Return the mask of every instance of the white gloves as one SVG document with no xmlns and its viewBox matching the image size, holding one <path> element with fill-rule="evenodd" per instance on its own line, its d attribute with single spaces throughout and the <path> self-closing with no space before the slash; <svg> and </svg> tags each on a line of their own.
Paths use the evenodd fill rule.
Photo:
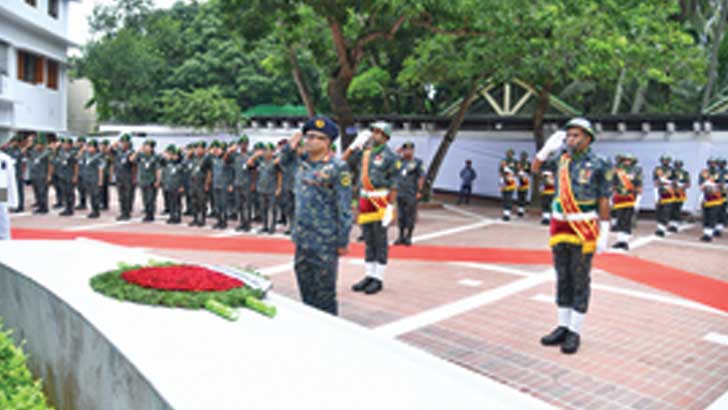
<svg viewBox="0 0 728 410">
<path fill-rule="evenodd" d="M 370 130 L 364 130 L 357 134 L 357 135 L 353 142 L 351 144 L 351 148 L 354 149 L 361 149 L 367 141 L 368 141 L 372 134 Z"/>
<path fill-rule="evenodd" d="M 394 218 L 394 206 L 390 204 L 385 208 L 385 210 L 382 221 L 382 227 L 386 227 L 391 223 Z"/>
<path fill-rule="evenodd" d="M 541 161 L 546 161 L 551 154 L 555 152 L 561 148 L 565 141 L 566 135 L 566 131 L 560 130 L 552 134 L 541 149 L 540 149 L 536 155 L 536 158 Z"/>
<path fill-rule="evenodd" d="M 655 204 L 658 204 L 660 199 L 659 189 L 655 187 L 654 190 L 654 200 Z"/>
<path fill-rule="evenodd" d="M 598 253 L 602 253 L 608 249 L 608 238 L 610 230 L 610 221 L 599 220 L 599 235 L 597 240 L 596 249 Z"/>
<path fill-rule="evenodd" d="M 641 193 L 640 195 L 639 193 L 636 197 L 635 201 L 635 205 L 634 206 L 636 210 L 638 210 L 640 209 L 640 205 L 642 197 Z"/>
</svg>

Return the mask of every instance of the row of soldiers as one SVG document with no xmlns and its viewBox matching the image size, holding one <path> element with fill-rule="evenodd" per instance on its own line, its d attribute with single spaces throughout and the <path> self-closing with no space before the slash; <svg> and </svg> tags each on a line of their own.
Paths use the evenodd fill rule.
<svg viewBox="0 0 728 410">
<path fill-rule="evenodd" d="M 119 207 L 118 221 L 130 220 L 137 187 L 142 197 L 144 222 L 154 222 L 158 192 L 163 191 L 164 213 L 169 215 L 168 224 L 180 224 L 182 215 L 193 216 L 189 226 L 205 226 L 207 217 L 217 217 L 216 229 L 226 229 L 230 220 L 238 220 L 237 231 L 250 231 L 253 220 L 261 223 L 260 233 L 274 233 L 277 222 L 291 226 L 295 215 L 294 204 L 295 174 L 299 161 L 283 155 L 281 150 L 288 142 L 282 139 L 277 145 L 258 142 L 249 150 L 249 138 L 244 135 L 234 142 L 213 141 L 209 146 L 203 141 L 188 144 L 182 149 L 170 144 L 160 155 L 155 150 L 155 140 L 148 140 L 135 150 L 130 135 L 124 134 L 115 142 L 80 137 L 75 140 L 63 138 L 50 142 L 32 135 L 24 139 L 16 137 L 3 147 L 16 161 L 18 186 L 23 186 L 22 177 L 27 167 L 35 198 L 34 213 L 48 213 L 49 187 L 55 187 L 57 202 L 54 208 L 64 208 L 60 216 L 71 216 L 75 211 L 87 209 L 87 196 L 91 209 L 88 218 L 98 218 L 101 211 L 109 209 L 109 185 L 115 182 L 118 193 Z M 399 236 L 394 244 L 411 245 L 416 216 L 417 202 L 420 198 L 425 172 L 422 160 L 414 157 L 414 142 L 405 142 L 398 150 L 396 178 L 401 187 L 397 196 Z M 19 205 L 13 212 L 23 212 L 25 199 L 21 198 Z M 301 155 L 303 147 L 293 149 L 296 158 Z"/>
<path fill-rule="evenodd" d="M 628 245 L 634 220 L 642 198 L 643 172 L 637 157 L 632 154 L 624 153 L 616 156 L 610 177 L 612 182 L 612 230 L 618 234 L 614 248 L 628 249 Z M 657 225 L 655 235 L 663 237 L 669 232 L 677 232 L 682 220 L 682 211 L 687 198 L 687 191 L 691 185 L 690 173 L 684 168 L 684 161 L 665 154 L 660 157 L 660 163 L 653 171 L 653 178 Z M 728 186 L 728 175 L 725 158 L 710 157 L 699 175 L 704 230 L 700 240 L 711 241 L 713 237 L 720 236 L 726 224 L 726 197 Z M 528 153 L 524 151 L 516 159 L 514 149 L 509 149 L 499 164 L 500 187 L 502 199 L 504 221 L 510 220 L 515 195 L 518 216 L 523 218 L 530 188 L 531 172 L 531 164 Z M 542 214 L 541 223 L 549 226 L 553 198 L 555 194 L 555 172 L 558 166 L 554 160 L 545 161 L 540 170 L 540 197 Z"/>
</svg>

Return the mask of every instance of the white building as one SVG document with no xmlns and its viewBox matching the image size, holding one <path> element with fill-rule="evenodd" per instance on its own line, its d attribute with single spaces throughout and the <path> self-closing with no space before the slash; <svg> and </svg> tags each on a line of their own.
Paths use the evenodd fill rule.
<svg viewBox="0 0 728 410">
<path fill-rule="evenodd" d="M 62 133 L 66 132 L 67 116 L 67 49 L 76 45 L 67 38 L 68 16 L 68 2 L 73 0 L 0 0 L 0 134 L 29 132 Z"/>
</svg>

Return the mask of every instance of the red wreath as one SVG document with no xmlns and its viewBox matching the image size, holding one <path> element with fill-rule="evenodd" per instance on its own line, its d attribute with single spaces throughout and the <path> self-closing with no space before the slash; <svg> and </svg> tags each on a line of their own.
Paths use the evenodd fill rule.
<svg viewBox="0 0 728 410">
<path fill-rule="evenodd" d="M 122 279 L 128 282 L 142 287 L 162 290 L 195 292 L 226 291 L 244 286 L 243 281 L 222 274 L 200 266 L 190 265 L 175 265 L 173 266 L 147 267 L 127 271 L 121 274 Z"/>
</svg>

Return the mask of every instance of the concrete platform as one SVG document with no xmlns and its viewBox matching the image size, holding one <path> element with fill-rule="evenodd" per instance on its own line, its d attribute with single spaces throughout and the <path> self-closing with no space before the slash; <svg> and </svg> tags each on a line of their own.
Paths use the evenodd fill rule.
<svg viewBox="0 0 728 410">
<path fill-rule="evenodd" d="M 11 241 L 0 244 L 0 313 L 19 338 L 27 339 L 31 366 L 44 380 L 57 409 L 279 409 L 467 409 L 471 408 L 534 409 L 551 408 L 548 404 L 396 340 L 373 333 L 364 328 L 314 310 L 289 299 L 272 294 L 270 300 L 278 307 L 279 315 L 273 320 L 243 309 L 238 322 L 228 322 L 207 312 L 146 306 L 117 301 L 94 292 L 87 283 L 93 275 L 114 268 L 118 261 L 144 262 L 151 258 L 164 259 L 146 252 L 82 239 L 70 241 Z"/>
</svg>

